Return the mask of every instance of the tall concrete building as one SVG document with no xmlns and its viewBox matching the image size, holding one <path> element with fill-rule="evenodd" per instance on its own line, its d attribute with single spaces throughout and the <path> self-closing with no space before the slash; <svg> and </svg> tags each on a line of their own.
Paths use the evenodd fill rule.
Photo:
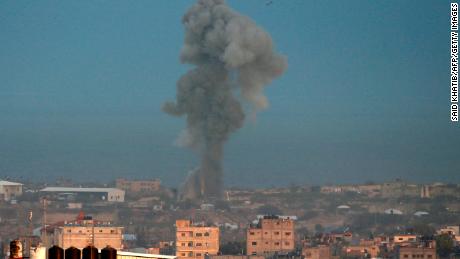
<svg viewBox="0 0 460 259">
<path fill-rule="evenodd" d="M 198 258 L 203 258 L 207 255 L 217 255 L 219 251 L 219 228 L 211 226 L 204 226 L 204 224 L 194 224 L 189 220 L 176 220 L 176 256 L 181 259 Z"/>
<path fill-rule="evenodd" d="M 247 255 L 258 255 L 269 254 L 277 252 L 280 253 L 293 251 L 295 247 L 294 222 L 293 217 L 287 216 L 261 216 L 256 224 L 252 224 L 247 230 Z"/>
</svg>

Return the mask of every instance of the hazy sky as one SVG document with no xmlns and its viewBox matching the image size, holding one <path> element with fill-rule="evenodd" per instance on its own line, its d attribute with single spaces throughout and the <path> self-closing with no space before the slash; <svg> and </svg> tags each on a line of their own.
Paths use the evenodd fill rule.
<svg viewBox="0 0 460 259">
<path fill-rule="evenodd" d="M 402 178 L 414 181 L 460 182 L 460 124 L 450 123 L 449 111 L 450 1 L 329 1 L 275 0 L 268 7 L 265 0 L 234 0 L 227 3 L 235 9 L 249 16 L 272 35 L 277 50 L 288 57 L 289 67 L 285 75 L 268 87 L 266 92 L 271 106 L 232 137 L 225 149 L 226 185 L 275 185 L 286 184 L 356 182 Z M 86 181 L 110 179 L 119 176 L 134 178 L 159 178 L 169 185 L 180 184 L 188 171 L 198 164 L 197 158 L 191 151 L 174 146 L 175 138 L 184 127 L 184 118 L 172 118 L 161 111 L 162 102 L 175 99 L 175 82 L 187 69 L 178 58 L 183 39 L 181 16 L 193 2 L 184 0 L 106 1 L 11 1 L 0 1 L 0 176 L 26 176 L 37 179 L 64 177 Z"/>
</svg>

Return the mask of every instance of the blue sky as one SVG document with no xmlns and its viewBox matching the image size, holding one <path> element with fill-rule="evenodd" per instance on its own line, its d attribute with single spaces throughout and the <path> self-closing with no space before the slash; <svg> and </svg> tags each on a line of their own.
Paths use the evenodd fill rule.
<svg viewBox="0 0 460 259">
<path fill-rule="evenodd" d="M 266 89 L 271 106 L 231 137 L 225 151 L 226 185 L 274 185 L 377 181 L 401 178 L 416 181 L 460 182 L 459 148 L 460 144 L 460 124 L 451 123 L 449 117 L 449 35 L 450 1 L 333 1 L 275 0 L 267 7 L 264 0 L 228 0 L 228 4 L 238 11 L 250 17 L 272 35 L 277 50 L 288 57 L 289 68 L 284 75 Z M 168 185 L 177 185 L 197 163 L 197 157 L 191 151 L 173 146 L 175 138 L 184 127 L 184 119 L 170 117 L 160 110 L 165 101 L 174 99 L 176 81 L 189 67 L 180 64 L 178 58 L 183 38 L 181 16 L 194 1 L 165 0 L 147 1 L 99 1 L 0 1 L 0 177 L 16 175 L 33 178 L 55 178 L 61 176 L 85 181 L 106 180 L 125 175 L 135 178 L 159 177 Z"/>
</svg>

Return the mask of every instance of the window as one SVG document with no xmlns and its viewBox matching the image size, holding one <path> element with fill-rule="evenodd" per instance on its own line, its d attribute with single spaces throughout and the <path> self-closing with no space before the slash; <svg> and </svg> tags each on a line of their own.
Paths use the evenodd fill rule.
<svg viewBox="0 0 460 259">
<path fill-rule="evenodd" d="M 199 257 L 201 256 L 201 253 L 196 253 L 196 256 Z"/>
<path fill-rule="evenodd" d="M 287 236 L 290 236 L 291 234 L 291 232 L 285 232 L 286 237 Z"/>
<path fill-rule="evenodd" d="M 185 247 L 186 245 L 186 243 L 181 243 L 181 246 Z"/>
<path fill-rule="evenodd" d="M 116 231 L 112 229 L 111 231 L 110 229 L 110 233 L 112 233 L 112 234 L 116 232 Z"/>
<path fill-rule="evenodd" d="M 406 254 L 404 254 L 404 258 L 408 258 L 410 257 Z"/>
<path fill-rule="evenodd" d="M 187 235 L 185 233 L 181 233 L 181 236 L 184 237 Z"/>
<path fill-rule="evenodd" d="M 257 242 L 252 242 L 252 245 L 255 246 L 257 245 Z"/>
<path fill-rule="evenodd" d="M 201 247 L 203 245 L 200 243 L 196 243 L 197 248 L 198 247 Z"/>
<path fill-rule="evenodd" d="M 275 235 L 279 235 L 281 233 L 279 232 L 274 232 Z"/>
<path fill-rule="evenodd" d="M 181 253 L 181 256 L 185 257 L 186 255 L 186 253 Z"/>
<path fill-rule="evenodd" d="M 209 236 L 209 234 L 210 233 L 206 232 L 205 231 L 204 236 L 208 237 L 206 236 Z"/>
<path fill-rule="evenodd" d="M 254 232 L 250 232 L 250 235 L 254 235 L 255 233 Z"/>
<path fill-rule="evenodd" d="M 202 235 L 202 233 L 196 233 L 195 236 L 197 237 L 201 237 Z"/>
<path fill-rule="evenodd" d="M 285 242 L 285 245 L 288 246 L 291 244 L 289 242 Z"/>
<path fill-rule="evenodd" d="M 275 246 L 279 246 L 281 244 L 279 242 L 275 242 L 274 244 Z"/>
<path fill-rule="evenodd" d="M 99 233 L 102 233 L 104 231 L 101 229 L 100 228 Z"/>
</svg>

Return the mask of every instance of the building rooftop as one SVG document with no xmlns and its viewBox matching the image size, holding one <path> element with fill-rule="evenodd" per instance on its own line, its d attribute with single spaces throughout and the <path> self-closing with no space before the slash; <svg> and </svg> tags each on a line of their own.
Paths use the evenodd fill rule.
<svg viewBox="0 0 460 259">
<path fill-rule="evenodd" d="M 89 188 L 71 187 L 47 187 L 39 191 L 44 192 L 93 192 L 97 193 L 104 192 L 110 192 L 117 191 L 124 192 L 123 190 L 114 188 Z"/>
<path fill-rule="evenodd" d="M 165 259 L 174 259 L 178 257 L 176 256 L 168 255 L 150 254 L 142 253 L 138 253 L 122 251 L 117 251 L 117 255 L 121 256 L 134 257 L 152 258 Z"/>
<path fill-rule="evenodd" d="M 292 220 L 297 220 L 297 216 L 278 215 L 257 215 L 257 219 L 275 219 Z"/>
<path fill-rule="evenodd" d="M 21 186 L 24 184 L 13 182 L 8 181 L 0 180 L 0 186 Z"/>
</svg>

